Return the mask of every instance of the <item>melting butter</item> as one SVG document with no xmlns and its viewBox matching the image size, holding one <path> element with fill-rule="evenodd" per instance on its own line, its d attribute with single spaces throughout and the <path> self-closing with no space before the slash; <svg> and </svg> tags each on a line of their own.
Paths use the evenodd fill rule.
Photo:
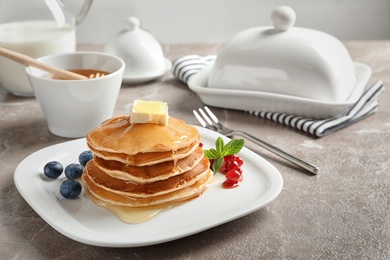
<svg viewBox="0 0 390 260">
<path fill-rule="evenodd" d="M 168 106 L 166 102 L 156 101 L 149 101 L 135 100 L 133 106 L 130 122 L 132 124 L 142 124 L 147 123 L 158 124 L 166 126 L 168 123 Z"/>
</svg>

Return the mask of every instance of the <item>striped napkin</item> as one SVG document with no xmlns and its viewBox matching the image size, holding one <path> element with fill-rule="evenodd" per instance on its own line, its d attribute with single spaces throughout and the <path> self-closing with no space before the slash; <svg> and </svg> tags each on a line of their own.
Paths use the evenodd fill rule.
<svg viewBox="0 0 390 260">
<path fill-rule="evenodd" d="M 246 111 L 247 113 L 285 125 L 317 137 L 322 137 L 328 135 L 346 127 L 359 121 L 374 113 L 378 110 L 379 100 L 380 94 L 384 91 L 383 82 L 378 80 L 364 92 L 358 101 L 352 106 L 348 112 L 341 116 L 327 119 L 316 119 L 308 118 L 282 113 L 255 111 Z M 193 55 L 188 55 L 176 59 L 172 64 L 172 73 L 178 80 L 186 84 L 192 76 L 196 74 L 211 62 L 215 60 L 216 56 L 214 55 L 205 56 Z"/>
</svg>

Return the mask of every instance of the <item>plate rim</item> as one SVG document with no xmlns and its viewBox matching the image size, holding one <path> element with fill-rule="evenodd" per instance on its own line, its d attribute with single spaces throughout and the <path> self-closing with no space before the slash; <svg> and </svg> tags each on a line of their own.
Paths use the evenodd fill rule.
<svg viewBox="0 0 390 260">
<path fill-rule="evenodd" d="M 283 188 L 283 179 L 281 173 L 270 163 L 262 157 L 247 148 L 244 148 L 244 153 L 255 157 L 261 161 L 259 164 L 262 168 L 271 169 L 271 172 L 265 172 L 263 177 L 270 183 L 267 187 L 267 194 L 271 192 L 272 197 L 267 197 L 267 201 L 254 207 L 251 207 L 244 211 L 240 211 L 240 214 L 232 214 L 235 216 L 212 222 L 199 228 L 184 232 L 177 232 L 167 236 L 152 238 L 146 241 L 132 242 L 130 243 L 125 241 L 121 242 L 109 241 L 103 241 L 95 238 L 95 240 L 84 237 L 76 236 L 67 230 L 64 230 L 61 224 L 55 223 L 38 207 L 35 204 L 23 190 L 23 183 L 20 183 L 22 179 L 22 175 L 27 173 L 22 173 L 21 170 L 26 162 L 37 156 L 45 151 L 48 151 L 54 147 L 58 148 L 68 144 L 70 146 L 86 140 L 83 138 L 64 142 L 46 147 L 34 152 L 21 161 L 15 169 L 14 178 L 14 182 L 17 189 L 21 195 L 34 211 L 48 224 L 58 232 L 69 238 L 79 242 L 91 245 L 106 247 L 137 247 L 158 244 L 179 239 L 188 236 L 192 235 L 237 219 L 252 213 L 264 207 L 276 199 L 280 194 Z M 210 130 L 195 126 L 199 129 L 202 137 L 202 132 L 211 133 L 216 137 L 220 136 L 225 140 L 230 140 L 230 139 Z M 117 218 L 111 212 L 113 218 Z M 143 225 L 148 222 L 135 225 Z M 268 186 L 272 189 L 269 192 Z M 133 224 L 124 224 L 128 226 Z M 180 207 L 185 206 L 185 205 L 180 205 Z"/>
</svg>

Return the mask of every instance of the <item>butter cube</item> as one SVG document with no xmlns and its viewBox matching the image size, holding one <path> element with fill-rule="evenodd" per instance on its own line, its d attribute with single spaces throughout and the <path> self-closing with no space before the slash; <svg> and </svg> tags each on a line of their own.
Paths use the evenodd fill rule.
<svg viewBox="0 0 390 260">
<path fill-rule="evenodd" d="M 156 101 L 151 101 L 135 100 L 133 106 L 130 122 L 132 124 L 141 124 L 148 123 L 164 125 L 164 126 L 168 124 L 168 106 L 166 102 Z"/>
</svg>

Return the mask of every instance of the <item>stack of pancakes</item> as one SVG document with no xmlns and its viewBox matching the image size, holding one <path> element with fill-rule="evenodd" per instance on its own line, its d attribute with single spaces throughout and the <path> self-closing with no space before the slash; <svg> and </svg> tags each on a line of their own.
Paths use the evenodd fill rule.
<svg viewBox="0 0 390 260">
<path fill-rule="evenodd" d="M 209 167 L 209 161 L 204 155 L 203 149 L 200 145 L 200 135 L 196 128 L 187 124 L 181 120 L 170 117 L 167 125 L 151 124 L 130 124 L 130 116 L 119 116 L 106 121 L 87 135 L 87 143 L 95 157 L 87 163 L 82 177 L 87 189 L 97 204 L 104 206 L 147 207 L 161 207 L 174 205 L 191 200 L 200 196 L 207 186 L 207 182 L 212 178 L 212 172 Z"/>
</svg>

